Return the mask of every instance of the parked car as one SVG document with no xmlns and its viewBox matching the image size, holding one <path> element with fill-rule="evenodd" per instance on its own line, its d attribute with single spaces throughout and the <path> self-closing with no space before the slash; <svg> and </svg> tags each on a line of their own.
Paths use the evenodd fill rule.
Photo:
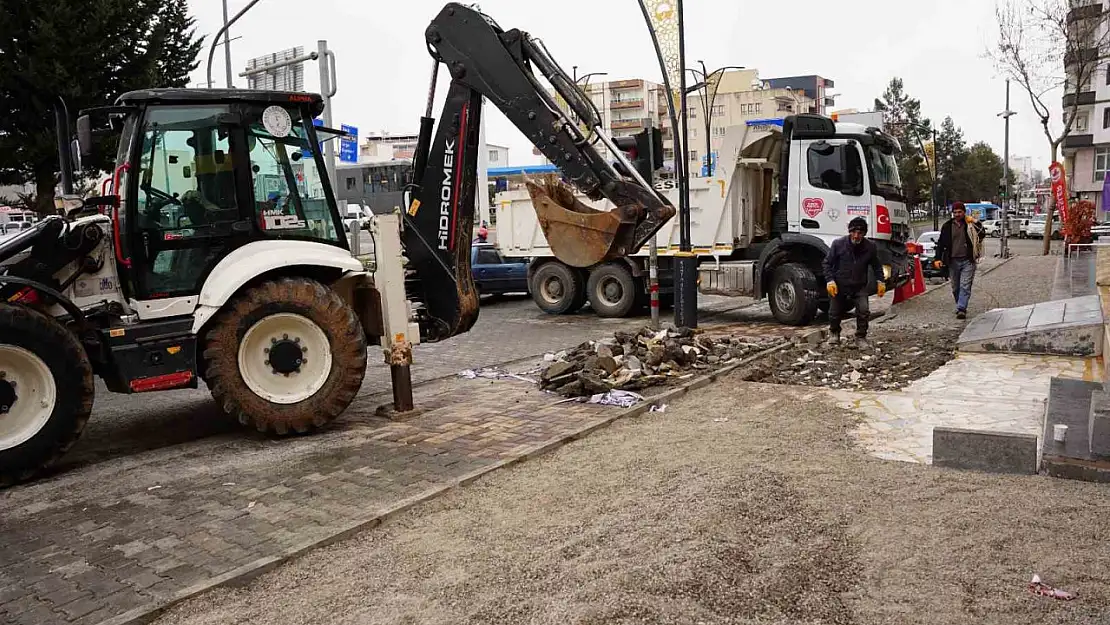
<svg viewBox="0 0 1110 625">
<path fill-rule="evenodd" d="M 351 220 L 357 220 L 359 225 L 359 229 L 368 229 L 371 221 L 372 214 L 370 210 L 356 203 L 348 203 L 344 217 L 344 228 L 348 233 L 350 230 L 350 225 Z"/>
<path fill-rule="evenodd" d="M 987 237 L 997 237 L 1001 236 L 1001 220 L 986 220 L 981 222 Z"/>
<path fill-rule="evenodd" d="M 1027 236 L 1034 238 L 1044 238 L 1046 230 L 1046 215 L 1038 215 L 1029 220 L 1027 228 Z M 1062 238 L 1062 224 L 1059 217 L 1054 215 L 1049 236 L 1054 239 Z"/>
<path fill-rule="evenodd" d="M 940 231 L 928 231 L 920 234 L 916 242 L 922 247 L 922 253 L 918 255 L 921 262 L 923 275 L 926 277 L 941 277 L 947 275 L 947 269 L 938 270 L 933 267 L 936 251 L 936 244 L 940 236 Z"/>
<path fill-rule="evenodd" d="M 527 269 L 528 265 L 527 259 L 504 259 L 495 247 L 491 244 L 473 243 L 471 255 L 472 275 L 481 294 L 529 293 Z"/>
<path fill-rule="evenodd" d="M 1110 240 L 1110 222 L 1104 223 L 1096 222 L 1091 229 L 1091 235 L 1092 239 L 1097 241 L 1102 237 L 1106 237 Z"/>
</svg>

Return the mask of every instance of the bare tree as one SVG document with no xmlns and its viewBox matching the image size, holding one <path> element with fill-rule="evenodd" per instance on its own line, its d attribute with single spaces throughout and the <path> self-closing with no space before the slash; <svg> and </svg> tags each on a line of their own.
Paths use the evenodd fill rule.
<svg viewBox="0 0 1110 625">
<path fill-rule="evenodd" d="M 995 47 L 987 53 L 1011 80 L 1019 85 L 1027 94 L 1034 114 L 1041 125 L 1050 148 L 1051 162 L 1057 162 L 1061 145 L 1072 130 L 1081 105 L 1080 93 L 1093 91 L 1093 80 L 1110 51 L 1110 29 L 1107 22 L 1107 13 L 1099 0 L 1000 0 L 996 7 L 999 37 Z M 1051 231 L 1051 225 L 1056 206 L 1053 195 L 1048 204 L 1046 234 Z M 1060 96 L 1061 87 L 1064 95 L 1064 106 L 1058 110 L 1053 99 Z M 1044 236 L 1043 254 L 1050 252 L 1050 237 Z M 1053 113 L 1062 110 L 1059 119 Z"/>
</svg>

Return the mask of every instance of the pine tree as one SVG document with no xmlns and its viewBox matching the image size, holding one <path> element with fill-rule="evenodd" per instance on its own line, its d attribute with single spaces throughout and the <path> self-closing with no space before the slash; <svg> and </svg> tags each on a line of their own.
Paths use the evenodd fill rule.
<svg viewBox="0 0 1110 625">
<path fill-rule="evenodd" d="M 902 78 L 894 77 L 890 82 L 882 97 L 875 100 L 874 109 L 883 113 L 887 130 L 900 142 L 901 150 L 897 160 L 907 204 L 912 207 L 928 201 L 930 195 L 931 177 L 922 154 L 922 146 L 927 137 L 931 138 L 931 122 L 921 117 L 920 101 L 909 97 L 905 92 Z"/>
<path fill-rule="evenodd" d="M 36 188 L 36 206 L 40 212 L 51 212 L 58 169 L 53 109 L 57 96 L 65 99 L 71 117 L 80 109 L 107 104 L 127 90 L 157 86 L 183 86 L 196 63 L 199 43 L 183 0 L 54 0 L 34 3 L 24 0 L 0 0 L 0 184 L 21 184 L 34 180 Z M 106 145 L 84 164 L 89 175 L 110 169 L 112 146 Z"/>
<path fill-rule="evenodd" d="M 959 199 L 965 199 L 966 188 L 961 178 L 961 172 L 966 163 L 968 150 L 961 128 L 957 127 L 950 116 L 943 121 L 937 137 L 938 170 L 939 178 L 939 194 L 938 203 L 944 205 Z"/>
</svg>

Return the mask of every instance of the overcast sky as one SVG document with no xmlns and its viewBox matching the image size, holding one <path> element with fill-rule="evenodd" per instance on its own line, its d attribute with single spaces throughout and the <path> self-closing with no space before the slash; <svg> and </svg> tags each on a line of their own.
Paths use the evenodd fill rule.
<svg viewBox="0 0 1110 625">
<path fill-rule="evenodd" d="M 902 76 L 910 95 L 921 100 L 925 115 L 938 122 L 950 114 L 970 141 L 984 140 L 1003 153 L 1003 122 L 995 115 L 1004 109 L 1004 79 L 983 53 L 995 38 L 994 0 L 934 0 L 916 4 L 903 0 L 794 0 L 790 2 L 722 2 L 718 0 L 685 0 L 688 66 L 701 59 L 712 69 L 726 64 L 757 68 L 763 78 L 814 73 L 836 81 L 837 107 L 870 110 L 892 76 Z M 232 62 L 236 75 L 252 57 L 299 45 L 314 51 L 318 39 L 327 39 L 337 58 L 338 85 L 333 122 L 357 126 L 364 137 L 367 131 L 415 132 L 424 109 L 431 62 L 425 47 L 424 29 L 445 3 L 441 0 L 262 0 L 232 28 Z M 641 77 L 660 82 L 661 74 L 636 0 L 482 0 L 478 5 L 505 29 L 518 28 L 544 40 L 553 56 L 568 71 L 577 64 L 579 74 L 608 71 L 610 79 Z M 1012 97 L 1011 154 L 1033 156 L 1035 166 L 1047 168 L 1047 142 L 1031 115 L 1025 95 L 1015 86 Z M 534 163 L 530 143 L 502 115 L 487 115 L 487 142 L 509 145 L 512 164 Z M 210 38 L 222 24 L 222 0 L 188 0 L 200 34 L 207 37 L 193 84 L 203 82 Z M 217 86 L 225 83 L 222 45 L 212 65 Z M 313 62 L 306 66 L 307 89 L 318 90 L 318 68 Z M 231 16 L 247 4 L 247 0 L 228 0 Z M 246 87 L 245 79 L 235 77 L 236 86 Z"/>
</svg>

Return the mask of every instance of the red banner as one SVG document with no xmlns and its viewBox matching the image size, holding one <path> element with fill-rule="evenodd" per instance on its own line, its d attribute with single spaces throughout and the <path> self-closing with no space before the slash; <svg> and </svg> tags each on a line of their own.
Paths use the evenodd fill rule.
<svg viewBox="0 0 1110 625">
<path fill-rule="evenodd" d="M 1049 168 L 1050 172 L 1052 193 L 1055 200 L 1057 212 L 1060 216 L 1062 223 L 1066 223 L 1067 219 L 1068 205 L 1068 195 L 1067 190 L 1066 177 L 1063 165 L 1058 162 L 1053 162 Z M 1051 225 L 1046 223 L 1046 232 L 1051 232 Z"/>
</svg>

